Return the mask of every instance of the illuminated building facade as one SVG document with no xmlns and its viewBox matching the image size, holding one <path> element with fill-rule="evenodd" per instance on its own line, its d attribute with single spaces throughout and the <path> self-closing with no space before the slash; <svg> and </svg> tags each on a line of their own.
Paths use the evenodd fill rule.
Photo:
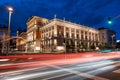
<svg viewBox="0 0 120 80">
<path fill-rule="evenodd" d="M 26 42 L 27 36 L 26 32 L 21 32 L 21 34 L 18 30 L 17 32 L 16 45 L 17 49 L 20 51 L 26 51 L 27 46 L 26 48 Z"/>
<path fill-rule="evenodd" d="M 35 16 L 34 16 L 30 18 L 27 23 L 27 41 L 26 45 L 27 47 L 27 51 L 38 52 L 74 52 L 85 51 L 89 51 L 98 46 L 99 44 L 99 31 L 93 28 L 92 28 L 85 26 L 73 23 L 63 20 L 62 20 L 55 18 L 51 20 L 48 20 L 48 19 Z"/>
</svg>

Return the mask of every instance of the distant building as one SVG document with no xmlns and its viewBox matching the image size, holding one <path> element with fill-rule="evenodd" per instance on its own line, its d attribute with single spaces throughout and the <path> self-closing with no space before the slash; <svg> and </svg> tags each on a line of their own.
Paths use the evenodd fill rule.
<svg viewBox="0 0 120 80">
<path fill-rule="evenodd" d="M 9 36 L 8 35 L 8 28 L 4 27 L 0 25 L 0 53 L 6 52 L 8 49 L 8 42 L 4 40 L 6 40 Z"/>
<path fill-rule="evenodd" d="M 27 23 L 27 41 L 26 45 L 27 49 L 25 50 L 32 52 L 70 52 L 87 51 L 91 51 L 89 50 L 93 49 L 99 45 L 99 31 L 93 28 L 92 28 L 85 26 L 70 22 L 63 20 L 62 20 L 55 18 L 51 20 L 45 19 L 47 18 L 43 18 L 36 16 L 34 16 L 30 18 Z"/>
<path fill-rule="evenodd" d="M 0 33 L 0 41 L 1 41 L 3 40 L 4 36 L 2 35 L 4 35 L 1 31 Z M 2 44 L 3 46 L 2 42 L 1 42 L 0 43 L 0 54 L 2 51 Z"/>
<path fill-rule="evenodd" d="M 27 36 L 26 32 L 21 32 L 17 31 L 17 35 L 16 44 L 16 48 L 20 51 L 26 51 L 26 44 Z"/>
<path fill-rule="evenodd" d="M 100 37 L 99 40 L 100 38 L 100 43 L 103 44 L 107 43 L 113 45 L 115 45 L 116 41 L 116 32 L 107 28 L 99 28 L 99 34 L 100 32 L 99 37 Z"/>
</svg>

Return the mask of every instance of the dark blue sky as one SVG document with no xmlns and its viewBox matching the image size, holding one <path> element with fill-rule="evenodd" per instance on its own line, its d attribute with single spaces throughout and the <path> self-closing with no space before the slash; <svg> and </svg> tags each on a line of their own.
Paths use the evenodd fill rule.
<svg viewBox="0 0 120 80">
<path fill-rule="evenodd" d="M 107 22 L 107 18 L 110 17 L 114 18 L 119 15 L 120 15 L 120 0 L 0 0 L 0 24 L 8 24 L 8 15 L 7 6 L 12 6 L 14 9 L 14 13 L 13 11 L 11 25 L 12 35 L 15 35 L 17 29 L 25 30 L 26 28 L 26 23 L 29 17 L 34 16 L 38 16 L 50 19 L 52 19 L 54 16 L 55 13 L 57 16 L 57 18 L 63 19 L 65 16 L 66 20 L 76 23 L 88 26 L 95 28 L 97 28 L 104 27 L 109 28 L 116 31 L 117 33 L 116 37 L 118 38 L 116 39 L 120 39 L 120 17 L 114 20 L 112 25 L 108 25 Z"/>
</svg>

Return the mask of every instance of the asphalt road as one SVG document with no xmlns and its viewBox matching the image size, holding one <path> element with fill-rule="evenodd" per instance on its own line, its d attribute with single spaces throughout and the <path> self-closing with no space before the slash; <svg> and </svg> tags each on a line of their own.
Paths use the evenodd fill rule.
<svg viewBox="0 0 120 80">
<path fill-rule="evenodd" d="M 117 60 L 104 60 L 92 62 L 86 63 L 80 63 L 82 62 L 74 63 L 72 62 L 71 64 L 52 64 L 49 62 L 45 62 L 43 63 L 44 62 L 39 63 L 38 61 L 38 64 L 42 64 L 42 66 L 38 65 L 33 67 L 25 68 L 21 69 L 19 68 L 15 70 L 5 71 L 0 73 L 0 80 L 120 80 L 120 59 L 115 59 Z M 80 59 L 74 59 L 74 61 L 75 61 Z M 31 65 L 36 63 L 30 63 Z M 63 60 L 63 63 L 64 63 L 65 60 Z"/>
</svg>

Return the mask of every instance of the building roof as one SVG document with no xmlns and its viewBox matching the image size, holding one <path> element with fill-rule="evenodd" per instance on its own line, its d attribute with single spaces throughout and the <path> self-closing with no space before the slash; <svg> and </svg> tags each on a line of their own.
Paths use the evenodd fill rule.
<svg viewBox="0 0 120 80">
<path fill-rule="evenodd" d="M 100 30 L 108 29 L 109 28 L 102 27 L 97 29 Z"/>
<path fill-rule="evenodd" d="M 108 28 L 102 27 L 97 30 L 105 30 L 110 31 L 114 33 L 117 33 L 115 31 Z"/>
</svg>

